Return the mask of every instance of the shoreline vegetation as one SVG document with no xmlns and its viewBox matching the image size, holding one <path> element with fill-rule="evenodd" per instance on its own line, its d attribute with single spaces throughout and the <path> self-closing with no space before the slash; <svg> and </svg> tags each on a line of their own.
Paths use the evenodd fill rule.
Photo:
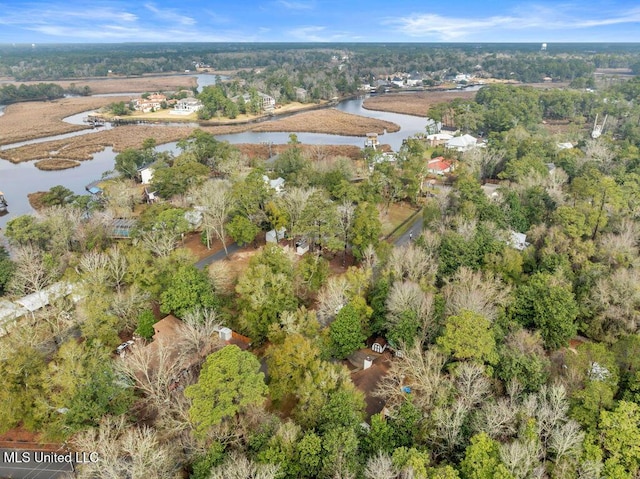
<svg viewBox="0 0 640 479">
<path fill-rule="evenodd" d="M 288 108 L 284 107 L 266 122 L 258 119 L 230 124 L 218 124 L 210 120 L 195 126 L 193 121 L 183 126 L 176 126 L 175 118 L 167 118 L 168 125 L 161 126 L 146 124 L 124 125 L 90 134 L 26 145 L 1 151 L 0 157 L 13 163 L 37 161 L 42 169 L 64 169 L 77 166 L 77 162 L 91 160 L 94 154 L 110 147 L 117 152 L 130 148 L 140 148 L 143 139 L 153 137 L 160 144 L 174 142 L 187 136 L 198 128 L 215 135 L 239 133 L 248 131 L 263 132 L 305 132 L 333 134 L 347 136 L 363 136 L 370 132 L 397 132 L 400 126 L 390 122 L 342 112 L 332 108 L 319 108 L 314 104 Z M 28 140 L 89 129 L 91 126 L 75 125 L 63 122 L 63 118 L 90 110 L 100 108 L 123 97 L 78 97 L 43 103 L 35 102 L 10 105 L 0 119 L 0 129 L 4 130 L 0 143 L 5 145 Z M 27 124 L 32 125 L 28 132 L 17 126 Z"/>
<path fill-rule="evenodd" d="M 277 109 L 272 115 L 243 116 L 235 120 L 226 119 L 198 121 L 195 114 L 186 118 L 170 115 L 168 111 L 128 116 L 126 120 L 154 123 L 168 123 L 160 127 L 156 124 L 128 124 L 90 134 L 22 146 L 4 150 L 0 154 L 2 158 L 13 163 L 36 161 L 36 167 L 48 170 L 73 168 L 83 161 L 91 160 L 94 154 L 110 147 L 117 153 L 129 148 L 139 148 L 144 138 L 154 137 L 158 144 L 174 142 L 187 136 L 198 128 L 215 135 L 220 135 L 247 132 L 281 132 L 334 134 L 345 136 L 363 136 L 370 132 L 396 132 L 400 127 L 393 123 L 343 112 L 331 107 L 330 103 L 304 104 L 295 102 Z M 77 125 L 63 122 L 66 117 L 92 110 L 98 110 L 114 102 L 130 100 L 133 92 L 156 91 L 194 87 L 197 83 L 194 76 L 173 75 L 164 77 L 115 78 L 87 81 L 60 81 L 63 86 L 73 83 L 81 87 L 88 86 L 94 94 L 123 94 L 109 97 L 76 97 L 44 102 L 23 102 L 9 105 L 0 119 L 0 128 L 3 132 L 0 145 L 5 145 L 89 129 L 90 125 Z M 366 99 L 363 106 L 368 109 L 426 117 L 426 113 L 433 104 L 460 98 L 465 99 L 473 98 L 476 92 L 421 91 L 409 93 L 391 93 Z M 28 130 L 23 129 L 25 124 L 31 125 Z M 250 151 L 256 148 L 245 148 Z"/>
</svg>

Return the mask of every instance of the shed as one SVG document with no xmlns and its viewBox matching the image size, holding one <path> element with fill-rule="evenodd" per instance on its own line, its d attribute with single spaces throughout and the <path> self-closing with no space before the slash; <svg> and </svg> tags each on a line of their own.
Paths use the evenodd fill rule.
<svg viewBox="0 0 640 479">
<path fill-rule="evenodd" d="M 374 342 L 371 347 L 371 351 L 381 354 L 385 351 L 388 345 L 386 340 L 382 337 L 378 337 Z"/>
<path fill-rule="evenodd" d="M 138 168 L 138 175 L 142 184 L 148 184 L 152 181 L 153 177 L 154 168 L 149 165 L 143 165 L 142 167 Z"/>
<path fill-rule="evenodd" d="M 286 228 L 283 227 L 276 231 L 277 230 L 271 230 L 266 233 L 266 242 L 272 243 L 276 243 L 281 240 L 285 238 Z"/>
<path fill-rule="evenodd" d="M 307 242 L 308 241 L 302 240 L 297 242 L 296 243 L 296 251 L 295 251 L 297 255 L 301 256 L 308 252 L 309 250 L 309 246 Z"/>
<path fill-rule="evenodd" d="M 522 252 L 529 244 L 526 240 L 526 234 L 516 232 L 512 230 L 510 238 L 508 245 Z"/>
</svg>

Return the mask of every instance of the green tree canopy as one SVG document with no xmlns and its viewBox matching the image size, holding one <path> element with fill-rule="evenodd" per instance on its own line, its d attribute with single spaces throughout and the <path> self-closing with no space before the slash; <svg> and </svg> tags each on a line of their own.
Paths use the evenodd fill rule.
<svg viewBox="0 0 640 479">
<path fill-rule="evenodd" d="M 498 359 L 494 334 L 489 320 L 480 314 L 464 309 L 459 315 L 448 317 L 445 321 L 445 328 L 443 334 L 437 339 L 437 343 L 445 353 L 460 361 L 469 360 L 481 363 L 495 364 Z"/>
<path fill-rule="evenodd" d="M 185 396 L 192 400 L 189 415 L 199 435 L 204 435 L 209 428 L 232 418 L 237 414 L 245 411 L 248 407 L 260 405 L 265 400 L 268 389 L 264 381 L 264 375 L 260 370 L 260 364 L 258 360 L 253 354 L 243 351 L 235 345 L 229 345 L 208 356 L 203 366 L 197 383 L 185 388 Z"/>
<path fill-rule="evenodd" d="M 571 287 L 557 278 L 547 273 L 537 273 L 530 277 L 527 283 L 521 285 L 516 291 L 516 297 L 511 309 L 511 317 L 526 327 L 534 327 L 539 329 L 546 347 L 550 349 L 556 349 L 567 344 L 568 340 L 576 335 L 577 329 L 575 322 L 578 313 L 578 308 Z"/>
</svg>

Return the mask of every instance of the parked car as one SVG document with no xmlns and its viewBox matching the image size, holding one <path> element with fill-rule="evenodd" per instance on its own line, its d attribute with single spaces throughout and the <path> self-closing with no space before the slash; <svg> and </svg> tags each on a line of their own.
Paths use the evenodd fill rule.
<svg viewBox="0 0 640 479">
<path fill-rule="evenodd" d="M 123 355 L 123 354 L 127 348 L 128 348 L 135 343 L 134 342 L 132 339 L 121 344 L 116 348 L 115 352 L 119 355 Z"/>
</svg>

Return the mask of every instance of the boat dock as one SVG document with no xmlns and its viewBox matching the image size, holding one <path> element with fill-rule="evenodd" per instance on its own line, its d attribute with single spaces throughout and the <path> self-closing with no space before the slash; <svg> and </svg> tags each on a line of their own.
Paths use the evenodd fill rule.
<svg viewBox="0 0 640 479">
<path fill-rule="evenodd" d="M 94 128 L 102 126 L 105 126 L 106 122 L 103 118 L 94 115 L 90 115 L 84 118 L 83 117 L 83 122 L 87 123 L 93 127 Z"/>
</svg>

